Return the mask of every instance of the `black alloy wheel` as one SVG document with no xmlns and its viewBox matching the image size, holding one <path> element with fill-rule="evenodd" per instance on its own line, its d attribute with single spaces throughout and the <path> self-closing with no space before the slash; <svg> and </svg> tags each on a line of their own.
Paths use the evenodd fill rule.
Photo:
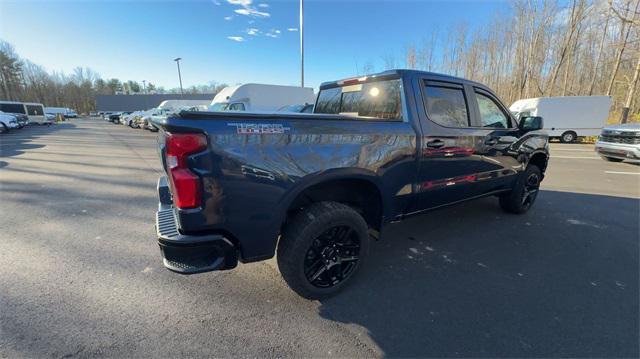
<svg viewBox="0 0 640 359">
<path fill-rule="evenodd" d="M 304 270 L 307 280 L 314 286 L 320 288 L 326 288 L 334 286 L 338 284 L 350 276 L 356 267 L 359 259 L 360 243 L 355 231 L 350 226 L 344 225 L 340 225 L 329 229 L 313 240 L 311 247 L 307 251 L 304 264 Z"/>
<path fill-rule="evenodd" d="M 528 175 L 526 179 L 523 188 L 522 201 L 522 205 L 526 210 L 532 205 L 536 198 L 539 190 L 540 182 L 540 177 L 538 173 L 533 172 Z"/>
</svg>

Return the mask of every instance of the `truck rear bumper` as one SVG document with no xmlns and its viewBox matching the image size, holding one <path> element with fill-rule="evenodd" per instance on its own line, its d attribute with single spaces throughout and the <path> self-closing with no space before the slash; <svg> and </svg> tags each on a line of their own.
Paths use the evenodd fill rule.
<svg viewBox="0 0 640 359">
<path fill-rule="evenodd" d="M 218 270 L 223 270 L 236 268 L 238 260 L 238 252 L 233 243 L 223 236 L 218 234 L 206 235 L 186 235 L 179 232 L 174 208 L 167 205 L 166 201 L 167 191 L 165 178 L 161 177 L 158 183 L 158 192 L 160 199 L 159 209 L 156 213 L 156 226 L 158 241 L 163 259 L 163 263 L 166 268 L 172 271 L 183 274 L 192 274 Z"/>
</svg>

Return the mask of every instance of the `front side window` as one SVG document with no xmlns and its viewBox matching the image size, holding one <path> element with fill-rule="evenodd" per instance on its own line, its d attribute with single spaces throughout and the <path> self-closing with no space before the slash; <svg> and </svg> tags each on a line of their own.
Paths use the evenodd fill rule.
<svg viewBox="0 0 640 359">
<path fill-rule="evenodd" d="M 426 86 L 426 109 L 429 120 L 446 127 L 469 127 L 469 120 L 466 101 L 463 90 L 458 88 L 454 88 L 434 86 Z"/>
<path fill-rule="evenodd" d="M 476 96 L 480 112 L 481 122 L 482 127 L 501 128 L 509 128 L 509 122 L 508 118 L 496 103 L 489 97 L 480 93 L 476 92 Z"/>
<path fill-rule="evenodd" d="M 44 113 L 42 106 L 32 105 L 26 105 L 28 115 L 35 116 L 42 116 Z"/>
<path fill-rule="evenodd" d="M 230 105 L 229 106 L 227 110 L 230 111 L 245 111 L 245 107 L 243 103 L 234 103 Z"/>
<path fill-rule="evenodd" d="M 320 90 L 315 108 L 314 113 L 327 114 L 335 114 L 374 118 L 384 120 L 402 120 L 402 84 L 400 79 L 393 79 L 348 85 Z"/>
</svg>

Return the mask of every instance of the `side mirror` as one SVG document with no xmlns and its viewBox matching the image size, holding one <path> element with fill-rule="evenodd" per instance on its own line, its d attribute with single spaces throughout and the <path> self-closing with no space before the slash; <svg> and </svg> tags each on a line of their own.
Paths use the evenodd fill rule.
<svg viewBox="0 0 640 359">
<path fill-rule="evenodd" d="M 534 131 L 543 129 L 543 118 L 538 116 L 526 116 L 521 118 L 519 124 L 519 128 L 524 131 Z"/>
</svg>

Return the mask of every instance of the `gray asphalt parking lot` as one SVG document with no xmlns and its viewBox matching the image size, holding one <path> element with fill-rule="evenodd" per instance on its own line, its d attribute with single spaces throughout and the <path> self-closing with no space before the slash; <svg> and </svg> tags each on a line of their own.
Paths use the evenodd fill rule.
<svg viewBox="0 0 640 359">
<path fill-rule="evenodd" d="M 552 158 L 538 201 L 530 212 L 520 217 L 502 213 L 495 199 L 489 198 L 425 214 L 386 228 L 382 240 L 372 244 L 370 259 L 353 285 L 332 300 L 307 301 L 290 292 L 270 262 L 242 265 L 232 271 L 182 277 L 163 269 L 153 227 L 156 179 L 161 172 L 154 134 L 92 119 L 79 119 L 47 127 L 34 126 L 0 136 L 0 306 L 0 357 L 178 356 L 341 357 L 639 357 L 639 265 L 640 167 L 634 164 L 605 162 L 594 154 L 592 145 L 552 145 Z"/>
</svg>

